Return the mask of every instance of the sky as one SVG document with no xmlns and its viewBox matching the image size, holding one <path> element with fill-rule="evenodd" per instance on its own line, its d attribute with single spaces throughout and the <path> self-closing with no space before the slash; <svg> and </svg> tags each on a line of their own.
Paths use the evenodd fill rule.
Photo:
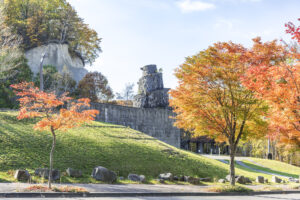
<svg viewBox="0 0 300 200">
<path fill-rule="evenodd" d="M 264 42 L 276 39 L 290 41 L 290 37 L 285 34 L 284 24 L 290 21 L 297 23 L 300 7 L 300 0 L 68 0 L 78 13 L 91 28 L 97 31 L 102 40 L 101 44 L 102 52 L 92 66 L 87 66 L 88 71 L 98 71 L 107 77 L 110 85 L 114 92 L 121 92 L 127 83 L 137 83 L 142 74 L 141 67 L 150 64 L 156 64 L 158 68 L 162 68 L 165 88 L 174 88 L 178 85 L 173 71 L 183 63 L 186 57 L 194 55 L 216 42 L 231 41 L 250 47 L 252 43 L 251 39 L 260 36 Z"/>
</svg>

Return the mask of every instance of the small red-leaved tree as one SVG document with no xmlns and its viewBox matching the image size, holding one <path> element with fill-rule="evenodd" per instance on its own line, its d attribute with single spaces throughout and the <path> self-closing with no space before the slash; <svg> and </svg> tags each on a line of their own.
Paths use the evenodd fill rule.
<svg viewBox="0 0 300 200">
<path fill-rule="evenodd" d="M 51 187 L 53 164 L 53 153 L 55 148 L 56 140 L 56 131 L 60 130 L 64 131 L 68 129 L 80 126 L 84 123 L 93 120 L 100 111 L 94 110 L 88 110 L 89 106 L 90 99 L 80 99 L 75 102 L 71 102 L 72 98 L 68 97 L 66 93 L 65 93 L 59 97 L 53 93 L 49 93 L 41 91 L 31 83 L 24 82 L 22 83 L 10 86 L 15 90 L 16 95 L 20 97 L 18 100 L 20 103 L 20 111 L 18 117 L 19 120 L 26 118 L 36 118 L 41 119 L 35 124 L 34 129 L 37 130 L 47 130 L 51 132 L 53 139 L 50 155 L 49 188 Z M 71 105 L 67 108 L 61 108 L 67 104 Z"/>
</svg>

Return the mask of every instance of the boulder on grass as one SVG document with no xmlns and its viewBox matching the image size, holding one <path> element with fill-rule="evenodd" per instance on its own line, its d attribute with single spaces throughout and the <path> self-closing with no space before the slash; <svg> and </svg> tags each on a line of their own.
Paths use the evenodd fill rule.
<svg viewBox="0 0 300 200">
<path fill-rule="evenodd" d="M 226 183 L 226 180 L 224 179 L 219 179 L 218 182 L 221 183 Z"/>
<path fill-rule="evenodd" d="M 299 183 L 299 180 L 296 178 L 292 178 L 291 176 L 288 180 L 289 182 L 298 183 Z"/>
<path fill-rule="evenodd" d="M 200 183 L 200 179 L 199 178 L 189 177 L 187 181 L 188 182 L 191 184 L 195 185 L 199 185 Z"/>
<path fill-rule="evenodd" d="M 47 168 L 40 168 L 36 169 L 34 174 L 37 176 L 38 176 L 45 179 L 49 179 L 49 171 L 51 171 Z M 60 171 L 55 169 L 53 170 L 52 171 L 52 180 L 55 180 L 53 181 L 60 179 Z"/>
<path fill-rule="evenodd" d="M 200 178 L 200 181 L 207 182 L 211 182 L 211 178 L 209 177 L 205 177 L 207 178 Z"/>
<path fill-rule="evenodd" d="M 164 173 L 159 175 L 159 179 L 168 180 L 169 181 L 173 181 L 173 177 L 172 173 Z"/>
<path fill-rule="evenodd" d="M 145 182 L 145 176 L 144 175 L 130 174 L 129 173 L 128 178 L 129 180 L 137 182 Z"/>
<path fill-rule="evenodd" d="M 28 181 L 30 179 L 30 175 L 28 171 L 26 170 L 17 170 L 15 173 L 14 178 L 19 181 Z"/>
<path fill-rule="evenodd" d="M 268 179 L 265 179 L 264 182 L 267 183 L 268 183 Z"/>
<path fill-rule="evenodd" d="M 247 177 L 245 177 L 245 183 L 248 184 L 252 184 L 252 181 Z"/>
<path fill-rule="evenodd" d="M 242 184 L 246 184 L 246 181 L 244 176 L 238 176 L 235 180 L 237 183 Z"/>
<path fill-rule="evenodd" d="M 179 177 L 178 176 L 174 176 L 173 179 L 175 181 L 179 181 Z"/>
<path fill-rule="evenodd" d="M 225 179 L 230 182 L 230 175 L 227 175 Z M 238 177 L 236 174 L 235 179 Z"/>
<path fill-rule="evenodd" d="M 108 183 L 113 183 L 117 180 L 117 176 L 115 172 L 111 171 L 106 168 L 101 166 L 98 166 L 94 168 L 92 172 L 91 177 L 99 181 L 102 181 Z"/>
<path fill-rule="evenodd" d="M 77 178 L 82 177 L 82 171 L 81 170 L 71 169 L 73 168 L 68 168 L 66 171 L 66 172 L 68 175 L 68 176 Z"/>
<path fill-rule="evenodd" d="M 264 183 L 264 179 L 265 180 L 263 176 L 257 176 L 256 181 L 258 183 Z"/>
<path fill-rule="evenodd" d="M 282 181 L 283 180 L 275 176 L 272 176 L 271 182 L 276 183 L 281 183 Z"/>
</svg>

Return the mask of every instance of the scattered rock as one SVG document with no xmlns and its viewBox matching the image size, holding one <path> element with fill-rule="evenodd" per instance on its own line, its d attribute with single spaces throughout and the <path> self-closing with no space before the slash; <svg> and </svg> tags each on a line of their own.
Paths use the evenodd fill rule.
<svg viewBox="0 0 300 200">
<path fill-rule="evenodd" d="M 93 178 L 99 181 L 102 181 L 108 183 L 112 183 L 116 181 L 117 177 L 116 173 L 107 169 L 107 168 L 100 166 L 98 166 L 94 168 L 91 175 Z"/>
<path fill-rule="evenodd" d="M 68 175 L 68 176 L 77 178 L 82 177 L 82 171 L 81 170 L 71 169 L 73 168 L 68 168 L 66 171 L 66 172 Z"/>
<path fill-rule="evenodd" d="M 218 182 L 221 183 L 226 183 L 226 180 L 224 179 L 219 179 Z"/>
<path fill-rule="evenodd" d="M 259 176 L 256 178 L 256 182 L 259 183 L 264 183 L 265 180 L 263 176 Z"/>
<path fill-rule="evenodd" d="M 19 181 L 28 181 L 30 179 L 30 175 L 28 171 L 26 170 L 17 170 L 15 173 L 14 178 Z"/>
<path fill-rule="evenodd" d="M 199 178 L 189 177 L 187 181 L 188 182 L 191 184 L 195 185 L 199 185 L 200 183 L 200 179 Z"/>
<path fill-rule="evenodd" d="M 137 182 L 145 182 L 145 176 L 144 175 L 130 174 L 129 173 L 128 178 L 129 180 Z"/>
<path fill-rule="evenodd" d="M 200 178 L 200 181 L 207 182 L 211 182 L 211 178 L 209 177 L 205 177 L 207 178 Z"/>
<path fill-rule="evenodd" d="M 51 171 L 47 168 L 40 168 L 36 169 L 34 174 L 37 176 L 38 176 L 45 179 L 49 179 L 49 171 Z M 55 169 L 53 170 L 52 171 L 52 180 L 55 180 L 53 181 L 60 179 L 60 171 Z"/>
<path fill-rule="evenodd" d="M 237 183 L 244 184 L 246 183 L 245 177 L 243 176 L 238 176 L 235 180 Z"/>
<path fill-rule="evenodd" d="M 185 179 L 182 181 L 187 182 L 188 182 L 189 178 L 191 177 L 189 176 L 184 176 L 183 178 Z"/>
<path fill-rule="evenodd" d="M 160 174 L 159 177 L 159 179 L 168 180 L 169 181 L 173 181 L 173 177 L 172 173 L 163 173 L 165 174 Z"/>
<path fill-rule="evenodd" d="M 282 181 L 283 180 L 275 176 L 272 176 L 271 182 L 276 183 L 281 183 Z"/>
<path fill-rule="evenodd" d="M 159 183 L 165 183 L 165 180 L 163 179 L 157 179 Z"/>
<path fill-rule="evenodd" d="M 282 183 L 286 183 L 286 181 L 284 180 L 282 180 Z"/>
<path fill-rule="evenodd" d="M 290 177 L 288 180 L 290 182 L 299 183 L 299 179 Z"/>
<path fill-rule="evenodd" d="M 179 177 L 178 176 L 174 176 L 173 179 L 175 181 L 179 181 Z"/>
<path fill-rule="evenodd" d="M 263 180 L 266 182 L 264 183 L 268 183 L 268 179 Z"/>
<path fill-rule="evenodd" d="M 245 177 L 245 183 L 248 184 L 252 184 L 252 181 L 247 177 Z"/>
<path fill-rule="evenodd" d="M 230 175 L 227 175 L 225 179 L 230 182 Z M 239 177 L 237 176 L 236 174 L 235 178 Z"/>
<path fill-rule="evenodd" d="M 124 177 L 121 176 L 120 178 L 119 176 L 119 180 L 124 180 Z"/>
</svg>

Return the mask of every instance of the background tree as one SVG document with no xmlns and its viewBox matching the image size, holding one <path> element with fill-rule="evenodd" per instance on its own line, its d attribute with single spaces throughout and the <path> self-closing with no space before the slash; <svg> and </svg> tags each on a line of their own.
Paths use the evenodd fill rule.
<svg viewBox="0 0 300 200">
<path fill-rule="evenodd" d="M 231 185 L 235 185 L 235 175 L 234 160 L 237 147 L 241 138 L 246 138 L 250 133 L 249 128 L 249 121 L 258 121 L 262 120 L 261 115 L 266 108 L 260 100 L 256 99 L 252 92 L 241 85 L 240 77 L 246 72 L 248 61 L 247 50 L 240 45 L 230 42 L 228 43 L 217 43 L 205 50 L 194 56 L 186 58 L 186 62 L 176 69 L 175 75 L 179 80 L 179 86 L 175 89 L 170 91 L 171 96 L 170 103 L 177 115 L 175 125 L 188 131 L 196 135 L 208 135 L 214 138 L 225 139 L 229 145 L 230 149 L 230 181 Z M 258 125 L 256 122 L 252 125 Z"/>
<path fill-rule="evenodd" d="M 109 85 L 108 82 L 107 78 L 99 72 L 92 72 L 87 74 L 86 74 L 84 78 L 80 81 L 78 85 L 78 89 L 79 97 L 82 98 L 90 98 L 92 102 L 96 102 L 100 100 L 103 100 L 107 101 L 113 98 L 114 96 L 112 90 Z"/>
<path fill-rule="evenodd" d="M 64 94 L 59 97 L 52 93 L 48 93 L 41 91 L 31 83 L 24 82 L 19 84 L 14 85 L 10 86 L 15 89 L 16 95 L 20 97 L 18 100 L 20 103 L 20 111 L 18 117 L 19 120 L 26 118 L 37 118 L 39 119 L 34 128 L 37 130 L 46 130 L 51 132 L 53 138 L 52 147 L 50 153 L 50 160 L 49 183 L 48 183 L 50 189 L 51 187 L 52 178 L 53 160 L 53 153 L 55 148 L 56 142 L 56 135 L 58 130 L 67 130 L 71 128 L 80 126 L 84 123 L 93 120 L 99 112 L 96 110 L 87 110 L 90 106 L 90 99 L 80 99 L 76 102 L 71 102 L 72 98 L 68 97 Z M 64 103 L 70 103 L 70 107 L 66 109 L 67 108 L 59 108 L 66 104 Z"/>
<path fill-rule="evenodd" d="M 293 50 L 288 52 L 284 46 L 276 44 L 276 41 L 263 43 L 259 41 L 255 41 L 255 44 L 251 52 L 253 60 L 252 61 L 246 75 L 243 80 L 243 84 L 251 90 L 255 92 L 258 97 L 267 101 L 270 105 L 271 111 L 267 114 L 270 122 L 270 137 L 274 139 L 279 139 L 281 143 L 284 143 L 286 148 L 300 150 L 300 64 L 297 60 L 300 54 Z M 294 30 L 299 30 L 299 28 Z"/>
<path fill-rule="evenodd" d="M 18 67 L 14 67 L 11 69 L 1 73 L 3 78 L 0 82 L 0 107 L 3 108 L 18 108 L 18 104 L 17 99 L 13 91 L 10 87 L 11 84 L 15 84 L 20 83 L 24 81 L 32 81 L 33 77 L 33 74 L 30 68 L 27 64 L 27 59 L 26 61 L 25 57 L 20 57 L 20 59 L 19 60 L 15 60 L 16 65 L 18 65 Z"/>
<path fill-rule="evenodd" d="M 10 78 L 12 74 L 6 72 L 18 67 L 22 65 L 22 56 L 23 56 L 22 52 L 19 47 L 22 41 L 20 37 L 19 37 L 15 34 L 13 34 L 11 30 L 4 22 L 4 17 L 3 15 L 4 11 L 3 4 L 0 3 L 0 82 L 2 81 L 6 82 L 7 78 Z"/>
<path fill-rule="evenodd" d="M 101 40 L 98 36 L 97 32 L 90 28 L 78 15 L 72 6 L 65 0 L 4 0 L 3 4 L 4 8 L 5 24 L 10 27 L 13 33 L 21 36 L 22 40 L 22 46 L 24 50 L 39 46 L 53 42 L 61 44 L 69 44 L 69 49 L 71 54 L 79 56 L 84 63 L 93 63 L 98 56 L 98 54 L 101 50 L 100 45 Z"/>
<path fill-rule="evenodd" d="M 125 87 L 122 92 L 123 93 L 116 93 L 117 98 L 116 96 L 116 98 L 120 100 L 124 100 L 128 101 L 129 100 L 133 100 L 134 94 L 134 89 L 133 91 L 134 85 L 134 83 L 127 83 L 126 82 Z"/>
<path fill-rule="evenodd" d="M 58 73 L 56 66 L 47 65 L 43 67 L 44 90 L 44 91 L 49 92 L 55 92 L 55 94 L 60 95 L 63 93 L 67 92 L 71 94 L 72 96 L 75 91 L 76 85 L 76 81 L 72 79 L 72 78 L 69 72 L 65 66 L 60 74 L 59 71 Z M 34 82 L 35 86 L 39 86 L 40 84 L 40 75 L 38 72 L 34 78 Z"/>
</svg>

